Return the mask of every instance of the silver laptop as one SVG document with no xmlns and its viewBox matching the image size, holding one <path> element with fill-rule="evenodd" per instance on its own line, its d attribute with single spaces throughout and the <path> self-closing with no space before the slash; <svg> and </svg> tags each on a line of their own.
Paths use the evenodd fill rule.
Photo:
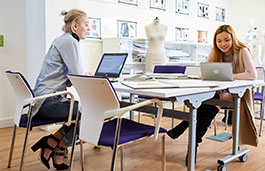
<svg viewBox="0 0 265 171">
<path fill-rule="evenodd" d="M 201 76 L 202 80 L 207 80 L 224 81 L 233 81 L 233 74 L 232 63 L 224 62 L 201 62 L 200 65 L 201 72 Z"/>
<path fill-rule="evenodd" d="M 120 75 L 126 60 L 128 53 L 104 53 L 98 66 L 96 71 L 94 75 L 97 76 L 112 78 L 118 78 Z"/>
</svg>

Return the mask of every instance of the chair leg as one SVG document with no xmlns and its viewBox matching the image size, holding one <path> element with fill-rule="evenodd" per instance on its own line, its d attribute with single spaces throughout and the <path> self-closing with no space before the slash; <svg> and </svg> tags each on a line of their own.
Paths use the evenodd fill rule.
<svg viewBox="0 0 265 171">
<path fill-rule="evenodd" d="M 85 171 L 84 162 L 84 155 L 83 146 L 83 142 L 84 141 L 80 140 L 80 153 L 81 161 L 80 159 L 82 170 L 83 171 Z"/>
<path fill-rule="evenodd" d="M 120 149 L 120 159 L 121 159 L 120 163 L 121 171 L 123 171 L 123 165 L 124 167 L 123 160 L 123 146 L 121 146 Z"/>
<path fill-rule="evenodd" d="M 8 164 L 8 168 L 12 167 L 11 166 L 11 164 L 13 153 L 14 147 L 16 135 L 16 130 L 17 126 L 15 124 L 13 130 L 13 134 L 10 150 Z"/>
<path fill-rule="evenodd" d="M 229 111 L 230 110 L 225 110 L 226 119 L 225 122 L 225 130 L 227 130 L 228 125 Z"/>
<path fill-rule="evenodd" d="M 32 114 L 32 106 L 29 107 L 29 112 L 27 124 L 26 134 L 25 136 L 24 143 L 23 147 L 21 160 L 20 165 L 20 169 L 18 170 L 22 171 L 23 169 L 24 162 L 25 158 L 25 152 L 28 138 L 28 134 L 29 134 L 31 128 Z"/>
<path fill-rule="evenodd" d="M 172 102 L 172 110 L 176 109 L 175 108 L 174 105 L 174 101 L 170 101 Z M 172 118 L 172 130 L 174 127 L 174 118 Z"/>
<path fill-rule="evenodd" d="M 69 171 L 71 171 L 73 166 L 74 151 L 76 143 L 77 135 L 78 122 L 80 117 L 80 112 L 78 112 L 78 114 L 76 118 L 76 122 L 74 130 L 72 142 L 73 142 L 72 145 L 71 155 L 70 160 Z M 81 148 L 81 140 L 80 142 L 80 148 Z M 80 153 L 81 153 L 81 149 L 80 149 Z"/>
<path fill-rule="evenodd" d="M 113 148 L 113 154 L 112 156 L 111 169 L 109 170 L 114 171 L 115 167 L 115 160 L 117 155 L 117 151 L 119 139 L 121 126 L 122 119 L 120 118 L 118 118 L 117 121 L 115 134 L 115 138 Z"/>
<path fill-rule="evenodd" d="M 262 127 L 263 123 L 264 114 L 264 110 L 265 100 L 263 100 L 260 107 L 260 127 L 259 136 L 261 136 Z"/>
<path fill-rule="evenodd" d="M 216 118 L 214 118 L 214 136 L 218 135 L 217 134 L 217 129 Z"/>
<path fill-rule="evenodd" d="M 161 138 L 161 146 L 162 160 L 161 158 L 162 164 L 162 171 L 166 171 L 166 162 L 165 147 L 165 133 Z"/>
</svg>

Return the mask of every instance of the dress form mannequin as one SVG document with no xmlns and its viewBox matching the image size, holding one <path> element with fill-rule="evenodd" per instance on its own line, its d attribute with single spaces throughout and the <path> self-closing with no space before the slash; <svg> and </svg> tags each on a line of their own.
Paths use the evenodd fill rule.
<svg viewBox="0 0 265 171">
<path fill-rule="evenodd" d="M 146 53 L 145 68 L 147 73 L 148 72 L 153 72 L 154 66 L 157 65 L 162 65 L 167 63 L 167 57 L 165 52 L 164 43 L 165 38 L 167 31 L 168 27 L 160 23 L 159 19 L 156 17 L 152 23 L 145 26 L 145 30 L 148 41 L 148 49 Z"/>
</svg>

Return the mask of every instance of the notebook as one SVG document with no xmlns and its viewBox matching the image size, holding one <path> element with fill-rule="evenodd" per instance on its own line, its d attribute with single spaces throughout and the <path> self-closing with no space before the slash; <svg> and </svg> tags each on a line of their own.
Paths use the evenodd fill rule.
<svg viewBox="0 0 265 171">
<path fill-rule="evenodd" d="M 201 72 L 201 76 L 202 80 L 207 80 L 224 81 L 232 81 L 234 80 L 233 77 L 232 63 L 224 62 L 201 62 L 200 65 Z"/>
<path fill-rule="evenodd" d="M 120 75 L 125 63 L 126 59 L 128 55 L 128 53 L 104 53 L 98 66 L 96 71 L 94 75 L 97 76 L 101 76 L 111 78 L 118 78 Z"/>
</svg>

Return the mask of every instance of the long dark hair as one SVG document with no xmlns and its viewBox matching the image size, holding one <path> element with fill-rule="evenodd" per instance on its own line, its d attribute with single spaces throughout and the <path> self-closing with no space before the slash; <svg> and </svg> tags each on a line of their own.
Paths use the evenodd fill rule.
<svg viewBox="0 0 265 171">
<path fill-rule="evenodd" d="M 216 40 L 217 35 L 223 32 L 226 32 L 230 34 L 232 38 L 232 53 L 234 58 L 235 54 L 238 54 L 241 48 L 246 47 L 247 49 L 247 46 L 245 44 L 238 40 L 235 33 L 233 29 L 230 25 L 222 25 L 218 27 L 214 35 L 213 42 L 213 62 L 222 62 L 223 52 L 217 47 Z M 233 63 L 234 63 L 236 59 L 232 58 Z"/>
</svg>

